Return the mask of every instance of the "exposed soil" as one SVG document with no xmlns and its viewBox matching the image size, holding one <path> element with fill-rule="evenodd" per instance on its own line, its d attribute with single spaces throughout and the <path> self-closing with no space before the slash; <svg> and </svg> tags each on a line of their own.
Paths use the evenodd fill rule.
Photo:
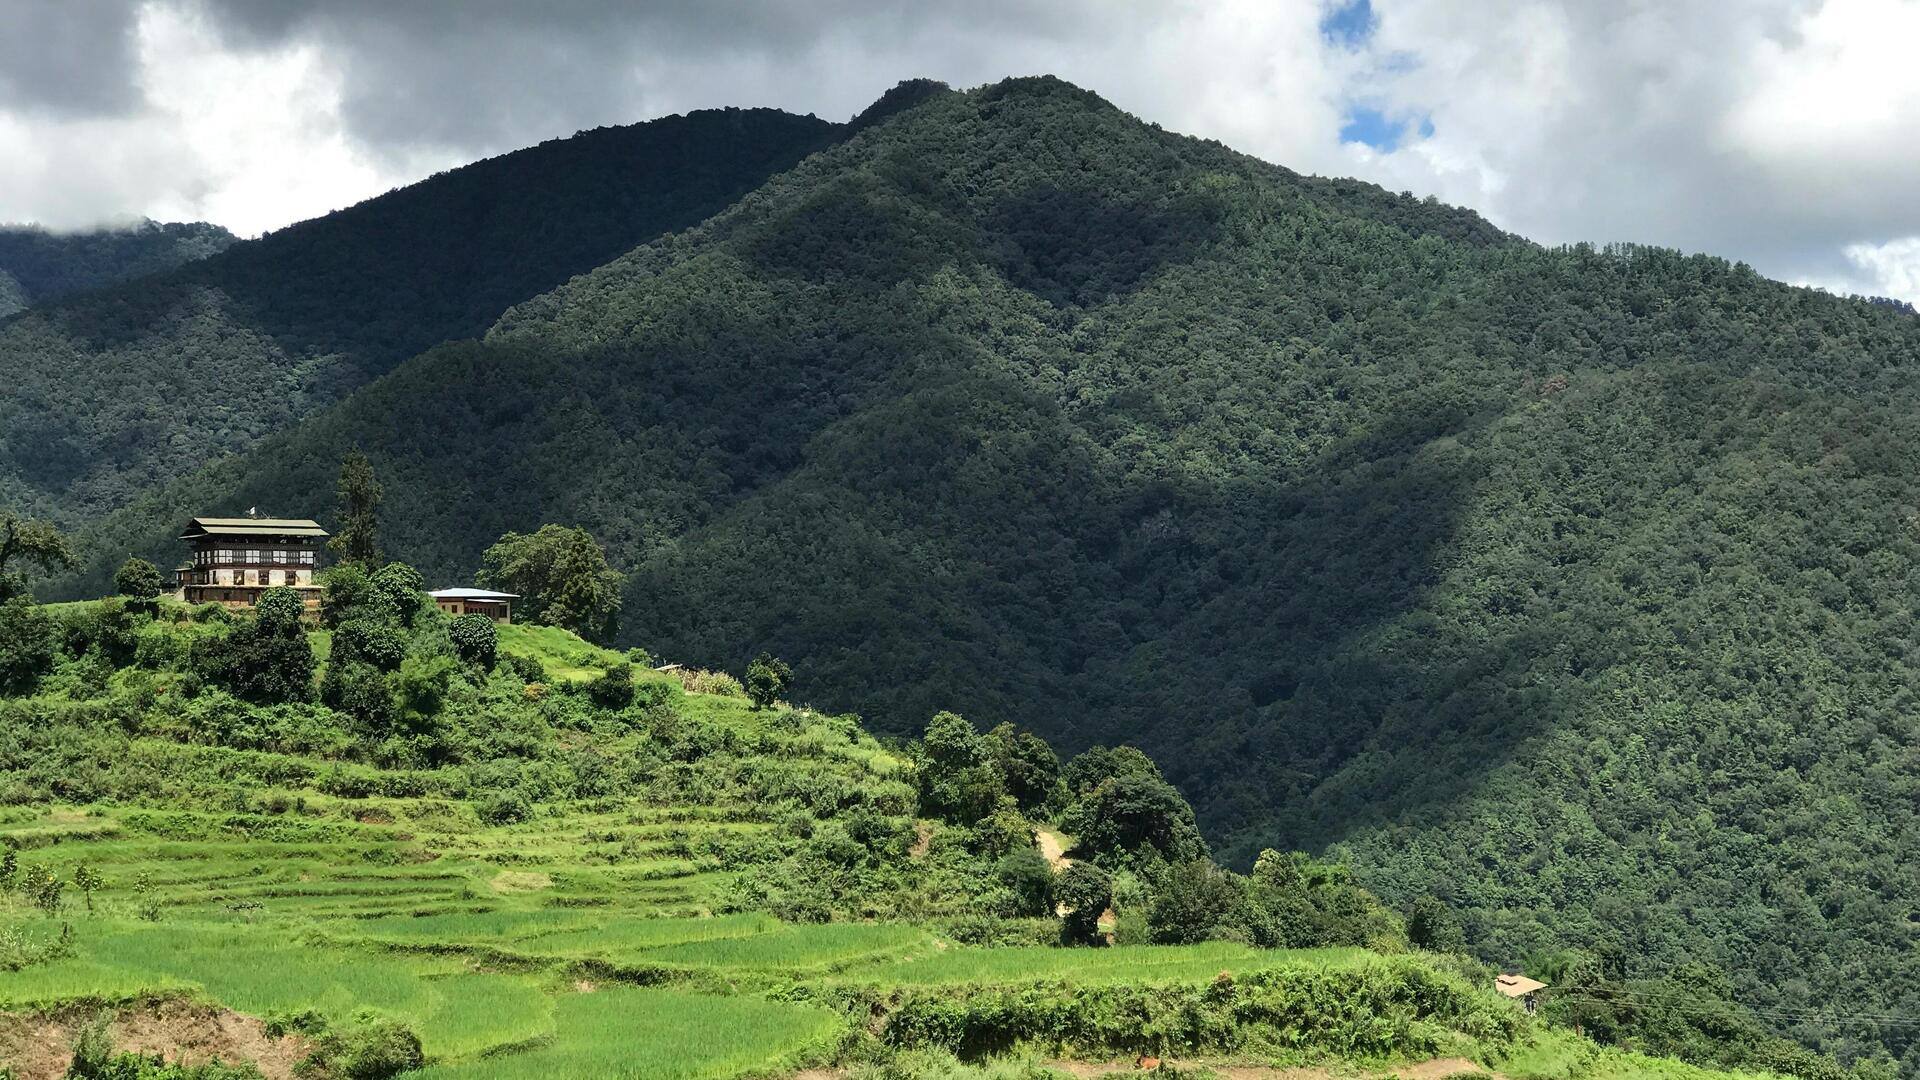
<svg viewBox="0 0 1920 1080">
<path fill-rule="evenodd" d="M 1047 829 L 1037 829 L 1037 846 L 1041 853 L 1049 862 L 1057 872 L 1063 870 L 1071 861 L 1065 854 L 1064 838 L 1059 834 Z"/>
<path fill-rule="evenodd" d="M 259 1019 L 215 1007 L 170 999 L 130 1006 L 115 1011 L 108 1033 L 116 1050 L 162 1055 L 168 1060 L 190 1065 L 216 1060 L 229 1063 L 254 1062 L 268 1080 L 290 1080 L 294 1065 L 306 1057 L 312 1047 L 298 1035 L 270 1037 Z M 0 1014 L 0 1063 L 11 1067 L 17 1080 L 59 1080 L 70 1066 L 75 1039 L 99 1015 L 94 1009 L 70 1008 L 47 1014 Z"/>
</svg>

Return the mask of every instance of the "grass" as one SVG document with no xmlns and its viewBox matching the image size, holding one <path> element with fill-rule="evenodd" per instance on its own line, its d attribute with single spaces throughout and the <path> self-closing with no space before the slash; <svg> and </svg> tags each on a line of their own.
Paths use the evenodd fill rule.
<svg viewBox="0 0 1920 1080">
<path fill-rule="evenodd" d="M 722 997 L 667 990 L 627 989 L 568 995 L 559 999 L 554 1018 L 555 1035 L 551 1044 L 519 1053 L 430 1068 L 416 1075 L 422 1080 L 560 1080 L 564 1078 L 632 1078 L 636 1080 L 711 1080 L 801 1064 L 807 1057 L 824 1055 L 837 1039 L 842 1023 L 837 1015 L 822 1009 L 745 997 Z"/>
<path fill-rule="evenodd" d="M 841 982 L 876 982 L 890 985 L 1011 984 L 1069 978 L 1078 984 L 1195 982 L 1212 978 L 1223 970 L 1236 973 L 1277 968 L 1355 969 L 1381 961 L 1379 955 L 1357 948 L 1294 950 L 1263 950 L 1224 941 L 1187 946 L 1124 946 L 1101 949 L 1065 949 L 1045 947 L 977 948 L 956 947 L 919 955 L 898 962 L 846 970 L 836 977 Z"/>
</svg>

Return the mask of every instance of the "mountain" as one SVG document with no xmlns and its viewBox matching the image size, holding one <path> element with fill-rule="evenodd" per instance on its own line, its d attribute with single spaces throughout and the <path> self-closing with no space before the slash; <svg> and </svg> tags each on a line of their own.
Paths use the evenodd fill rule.
<svg viewBox="0 0 1920 1080">
<path fill-rule="evenodd" d="M 689 230 L 654 240 L 504 314 L 480 340 L 432 347 L 313 419 L 138 502 L 91 528 L 93 588 L 129 550 L 169 556 L 171 529 L 190 512 L 327 513 L 337 461 L 362 446 L 387 486 L 386 548 L 449 583 L 465 579 L 494 537 L 554 520 L 587 526 L 629 571 L 625 640 L 695 664 L 735 666 L 764 648 L 793 661 L 801 693 L 893 731 L 916 730 L 937 708 L 1030 725 L 1066 748 L 1134 741 L 1164 763 L 1224 855 L 1243 863 L 1264 846 L 1332 851 L 1391 903 L 1433 891 L 1461 911 L 1473 945 L 1496 962 L 1573 946 L 1628 978 L 1702 964 L 1729 972 L 1732 992 L 1800 1040 L 1850 1059 L 1882 1045 L 1920 1069 L 1911 1028 L 1866 1017 L 1920 1015 L 1920 749 L 1920 381 L 1920 323 L 1898 311 L 1781 284 L 1719 259 L 1637 247 L 1547 249 L 1503 233 L 1471 213 L 1350 181 L 1311 178 L 1151 126 L 1057 79 L 1017 79 L 972 91 L 920 93 Z"/>
<path fill-rule="evenodd" d="M 479 334 L 505 310 L 654 237 L 699 222 L 836 136 L 837 125 L 771 110 L 728 109 L 590 131 L 463 167 L 313 221 L 303 222 L 159 276 L 37 307 L 0 326 L 0 380 L 11 388 L 0 402 L 0 501 L 68 522 L 117 508 L 148 487 L 174 479 L 218 456 L 240 452 L 332 404 L 400 361 L 438 342 Z"/>
<path fill-rule="evenodd" d="M 0 319 L 33 305 L 165 270 L 214 255 L 237 241 L 225 228 L 207 223 L 158 223 L 148 220 L 132 226 L 63 233 L 30 226 L 0 226 Z"/>
</svg>

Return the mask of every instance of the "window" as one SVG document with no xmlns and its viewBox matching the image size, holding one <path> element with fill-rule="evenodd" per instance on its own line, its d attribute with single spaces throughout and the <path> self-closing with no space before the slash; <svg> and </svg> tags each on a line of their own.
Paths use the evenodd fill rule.
<svg viewBox="0 0 1920 1080">
<path fill-rule="evenodd" d="M 236 561 L 237 553 L 235 550 L 222 548 L 214 552 L 215 562 L 226 564 L 230 564 Z"/>
<path fill-rule="evenodd" d="M 262 562 L 261 551 L 258 549 L 249 549 L 246 553 L 246 561 L 250 564 L 258 564 Z"/>
</svg>

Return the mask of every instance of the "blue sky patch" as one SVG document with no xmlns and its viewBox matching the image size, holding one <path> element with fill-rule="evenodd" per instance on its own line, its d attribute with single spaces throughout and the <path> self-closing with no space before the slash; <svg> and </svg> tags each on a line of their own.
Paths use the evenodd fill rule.
<svg viewBox="0 0 1920 1080">
<path fill-rule="evenodd" d="M 1380 109 L 1355 104 L 1349 108 L 1339 136 L 1343 143 L 1358 142 L 1381 152 L 1392 152 L 1399 148 L 1411 128 L 1419 139 L 1431 138 L 1435 130 L 1430 117 L 1390 117 Z"/>
<path fill-rule="evenodd" d="M 1327 13 L 1320 22 L 1321 32 L 1329 41 L 1348 49 L 1357 49 L 1364 45 L 1374 32 L 1377 21 L 1369 0 L 1345 0 Z"/>
</svg>

